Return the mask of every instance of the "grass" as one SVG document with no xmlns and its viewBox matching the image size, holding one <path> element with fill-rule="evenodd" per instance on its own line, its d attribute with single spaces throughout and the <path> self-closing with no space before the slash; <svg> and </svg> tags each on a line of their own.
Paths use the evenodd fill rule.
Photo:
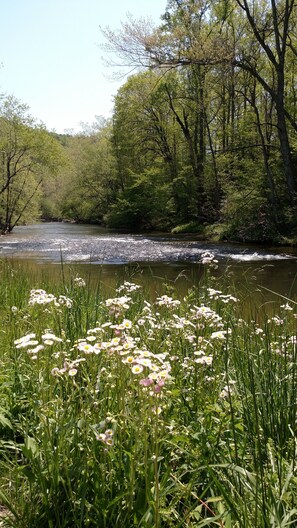
<svg viewBox="0 0 297 528">
<path fill-rule="evenodd" d="M 0 503 L 9 513 L 1 519 L 4 526 L 19 528 L 78 528 L 93 527 L 184 528 L 210 526 L 243 528 L 281 527 L 294 526 L 297 522 L 296 435 L 296 394 L 297 374 L 296 303 L 281 300 L 275 312 L 247 315 L 246 305 L 222 284 L 211 278 L 212 258 L 205 261 L 205 275 L 198 289 L 192 289 L 180 300 L 174 292 L 151 299 L 140 286 L 124 281 L 108 299 L 100 286 L 70 274 L 58 281 L 46 275 L 38 285 L 20 270 L 15 271 L 8 262 L 0 265 L 0 468 Z"/>
</svg>

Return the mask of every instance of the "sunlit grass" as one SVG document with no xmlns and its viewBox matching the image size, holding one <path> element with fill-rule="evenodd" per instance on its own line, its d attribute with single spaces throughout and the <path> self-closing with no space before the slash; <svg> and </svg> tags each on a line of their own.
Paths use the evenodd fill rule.
<svg viewBox="0 0 297 528">
<path fill-rule="evenodd" d="M 0 449 L 1 453 L 0 502 L 10 512 L 3 523 L 17 528 L 150 527 L 159 528 L 213 526 L 258 528 L 272 526 L 289 526 L 297 523 L 296 464 L 296 305 L 292 302 L 280 300 L 277 312 L 257 315 L 256 306 L 251 311 L 256 317 L 248 317 L 245 303 L 228 290 L 226 281 L 211 278 L 211 267 L 216 263 L 209 256 L 204 258 L 205 276 L 198 289 L 193 289 L 181 298 L 171 289 L 153 298 L 138 284 L 123 282 L 107 297 L 100 284 L 75 274 L 61 275 L 61 281 L 47 276 L 37 280 L 5 263 L 0 266 L 1 331 L 0 350 Z"/>
</svg>

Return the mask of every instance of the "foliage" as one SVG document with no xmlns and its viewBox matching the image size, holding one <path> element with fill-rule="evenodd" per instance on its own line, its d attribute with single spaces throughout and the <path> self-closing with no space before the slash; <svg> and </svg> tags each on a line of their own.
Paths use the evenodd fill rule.
<svg viewBox="0 0 297 528">
<path fill-rule="evenodd" d="M 0 175 L 0 231 L 4 233 L 11 231 L 17 223 L 35 220 L 39 215 L 41 188 L 42 183 L 50 174 L 54 174 L 63 161 L 63 153 L 59 145 L 46 131 L 42 126 L 37 125 L 28 113 L 28 108 L 12 97 L 8 97 L 1 102 L 0 113 L 0 152 L 1 156 Z"/>
<path fill-rule="evenodd" d="M 203 283 L 180 301 L 174 294 L 148 299 L 139 285 L 124 281 L 108 299 L 97 286 L 74 274 L 59 283 L 43 276 L 42 289 L 33 289 L 28 277 L 12 269 L 9 263 L 1 263 L 0 297 L 2 332 L 0 351 L 1 437 L 1 466 L 0 491 L 1 503 L 10 510 L 4 524 L 16 527 L 95 527 L 100 526 L 171 527 L 228 526 L 253 528 L 294 525 L 297 519 L 296 488 L 296 302 L 287 302 L 268 314 L 253 309 L 251 320 L 244 304 L 230 292 L 223 293 L 211 276 L 211 270 L 216 264 L 212 254 L 205 254 L 201 263 L 205 270 Z"/>
<path fill-rule="evenodd" d="M 202 227 L 201 224 L 199 224 L 195 222 L 191 221 L 193 222 L 189 222 L 189 223 L 176 226 L 172 229 L 172 233 L 176 234 L 181 233 L 196 233 L 202 230 L 201 227 Z"/>
<path fill-rule="evenodd" d="M 111 206 L 110 210 L 105 217 L 108 226 L 115 228 L 129 228 L 134 230 L 160 228 L 167 230 L 171 213 L 171 198 L 169 189 L 160 179 L 160 174 L 155 169 L 147 170 L 139 176 L 130 174 L 130 183 L 121 194 L 114 205 Z"/>
<path fill-rule="evenodd" d="M 114 162 L 111 150 L 110 133 L 110 126 L 108 122 L 99 120 L 91 129 L 80 135 L 66 137 L 62 135 L 58 139 L 63 146 L 68 160 L 67 165 L 61 169 L 51 187 L 45 188 L 43 207 L 44 216 L 63 218 L 83 222 L 100 223 L 108 210 L 111 202 L 115 200 L 116 183 Z"/>
<path fill-rule="evenodd" d="M 160 27 L 153 27 L 149 20 L 135 20 L 130 16 L 118 31 L 104 30 L 107 50 L 118 56 L 133 72 L 116 94 L 112 120 L 97 117 L 92 125 L 82 123 L 82 132 L 76 135 L 49 134 L 35 123 L 27 112 L 27 108 L 11 98 L 3 100 L 0 127 L 0 174 L 0 222 L 2 232 L 11 230 L 16 223 L 28 221 L 40 213 L 43 217 L 81 222 L 104 223 L 117 228 L 170 230 L 180 225 L 197 225 L 197 230 L 210 234 L 215 232 L 236 240 L 275 241 L 296 237 L 297 222 L 296 133 L 296 62 L 297 58 L 296 25 L 297 8 L 293 0 L 274 2 L 227 0 L 220 2 L 169 0 Z"/>
<path fill-rule="evenodd" d="M 116 97 L 114 116 L 114 140 L 121 191 L 129 182 L 129 172 L 139 174 L 152 167 L 163 173 L 164 184 L 171 195 L 173 216 L 167 218 L 171 226 L 188 222 L 229 224 L 230 220 L 225 205 L 235 199 L 234 208 L 241 207 L 239 196 L 244 197 L 254 193 L 258 197 L 252 212 L 255 217 L 256 204 L 261 208 L 261 220 L 255 227 L 252 216 L 245 215 L 246 230 L 231 219 L 230 230 L 238 239 L 271 240 L 295 231 L 290 218 L 296 218 L 296 173 L 295 169 L 296 123 L 296 106 L 292 96 L 295 92 L 296 74 L 296 35 L 293 27 L 296 22 L 296 7 L 293 1 L 268 4 L 261 2 L 236 1 L 202 2 L 183 2 L 169 1 L 161 25 L 155 29 L 145 20 L 135 21 L 131 16 L 119 31 L 105 30 L 106 47 L 127 65 L 150 68 L 145 72 L 137 73 L 129 78 Z"/>
</svg>

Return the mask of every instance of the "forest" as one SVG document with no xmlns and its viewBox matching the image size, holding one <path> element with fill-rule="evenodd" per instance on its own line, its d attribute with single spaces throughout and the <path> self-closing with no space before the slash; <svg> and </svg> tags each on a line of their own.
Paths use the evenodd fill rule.
<svg viewBox="0 0 297 528">
<path fill-rule="evenodd" d="M 113 56 L 118 67 L 131 71 L 115 96 L 112 119 L 97 117 L 94 123 L 84 126 L 79 134 L 59 134 L 49 131 L 30 116 L 28 107 L 11 96 L 2 95 L 0 101 L 0 230 L 3 234 L 11 232 L 16 225 L 41 219 L 96 223 L 117 229 L 195 232 L 208 239 L 268 242 L 293 245 L 297 239 L 297 7 L 293 0 L 168 0 L 166 10 L 158 27 L 153 27 L 149 20 L 128 18 L 117 30 L 103 29 L 106 41 L 105 53 Z"/>
</svg>

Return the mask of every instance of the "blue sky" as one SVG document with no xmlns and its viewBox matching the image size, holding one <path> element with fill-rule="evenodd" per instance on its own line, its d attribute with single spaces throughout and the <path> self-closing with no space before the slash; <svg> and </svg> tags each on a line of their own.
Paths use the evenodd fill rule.
<svg viewBox="0 0 297 528">
<path fill-rule="evenodd" d="M 99 26 L 117 29 L 130 12 L 135 18 L 150 17 L 158 24 L 167 4 L 167 0 L 5 0 L 0 0 L 0 77 L 0 92 L 15 96 L 23 103 L 27 104 L 33 117 L 45 123 L 48 129 L 60 132 L 71 129 L 78 131 L 80 122 L 92 123 L 96 115 L 110 117 L 113 105 L 112 99 L 120 85 L 124 82 L 111 80 L 113 70 L 106 67 L 101 59 L 103 52 L 100 46 L 104 41 Z"/>
</svg>

